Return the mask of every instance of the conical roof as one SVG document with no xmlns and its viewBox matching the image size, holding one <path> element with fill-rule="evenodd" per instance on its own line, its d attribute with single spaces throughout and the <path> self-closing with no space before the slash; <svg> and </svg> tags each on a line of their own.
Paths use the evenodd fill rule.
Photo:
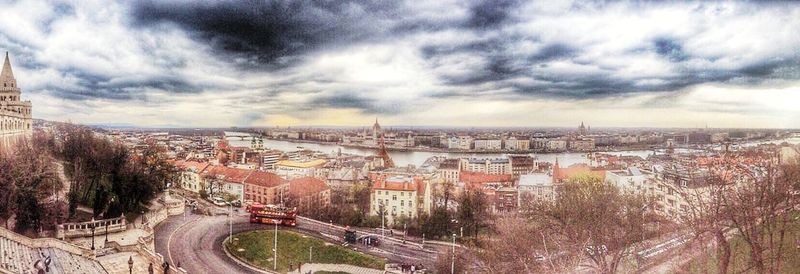
<svg viewBox="0 0 800 274">
<path fill-rule="evenodd" d="M 16 81 L 14 77 L 9 58 L 8 53 L 7 51 L 6 54 L 2 71 L 0 74 L 0 82 L 2 82 L 4 88 L 5 87 L 16 87 Z"/>
</svg>

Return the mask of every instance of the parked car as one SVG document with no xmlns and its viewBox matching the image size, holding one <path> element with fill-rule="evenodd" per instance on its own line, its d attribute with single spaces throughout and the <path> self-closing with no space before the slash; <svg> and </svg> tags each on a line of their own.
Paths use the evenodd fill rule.
<svg viewBox="0 0 800 274">
<path fill-rule="evenodd" d="M 219 206 L 224 206 L 228 204 L 222 199 L 223 198 L 218 197 L 211 197 L 210 200 L 213 204 Z"/>
</svg>

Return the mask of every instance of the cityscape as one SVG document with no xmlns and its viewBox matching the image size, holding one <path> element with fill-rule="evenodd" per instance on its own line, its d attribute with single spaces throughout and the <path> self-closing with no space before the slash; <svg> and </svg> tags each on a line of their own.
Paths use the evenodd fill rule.
<svg viewBox="0 0 800 274">
<path fill-rule="evenodd" d="M 309 273 L 398 274 L 447 273 L 800 273 L 800 70 L 800 4 L 777 2 L 396 1 L 57 1 L 23 0 L 0 3 L 0 48 L 4 53 L 0 83 L 0 273 Z"/>
</svg>

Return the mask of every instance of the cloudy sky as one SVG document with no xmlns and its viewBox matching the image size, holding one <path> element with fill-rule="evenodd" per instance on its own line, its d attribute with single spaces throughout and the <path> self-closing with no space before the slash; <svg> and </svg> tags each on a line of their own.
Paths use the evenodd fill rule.
<svg viewBox="0 0 800 274">
<path fill-rule="evenodd" d="M 0 50 L 9 51 L 23 98 L 34 102 L 34 118 L 89 123 L 198 127 L 231 126 L 369 125 L 377 117 L 386 125 L 513 126 L 574 126 L 583 121 L 593 126 L 734 127 L 800 127 L 800 3 L 627 3 L 623 4 L 508 1 L 233 1 L 211 2 L 183 1 L 0 1 Z"/>
</svg>

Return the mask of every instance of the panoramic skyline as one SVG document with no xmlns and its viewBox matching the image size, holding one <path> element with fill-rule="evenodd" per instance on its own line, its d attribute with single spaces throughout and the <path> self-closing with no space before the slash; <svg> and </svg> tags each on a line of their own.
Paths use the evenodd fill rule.
<svg viewBox="0 0 800 274">
<path fill-rule="evenodd" d="M 529 3 L 513 1 L 438 1 L 434 3 L 309 2 L 283 3 L 160 1 L 113 2 L 99 1 L 18 1 L 0 6 L 0 49 L 8 51 L 23 99 L 35 102 L 33 118 L 90 123 L 193 127 L 337 125 L 367 126 L 378 117 L 383 125 L 514 126 L 576 126 L 581 120 L 592 126 L 800 128 L 800 92 L 800 7 L 786 3 Z"/>
</svg>

